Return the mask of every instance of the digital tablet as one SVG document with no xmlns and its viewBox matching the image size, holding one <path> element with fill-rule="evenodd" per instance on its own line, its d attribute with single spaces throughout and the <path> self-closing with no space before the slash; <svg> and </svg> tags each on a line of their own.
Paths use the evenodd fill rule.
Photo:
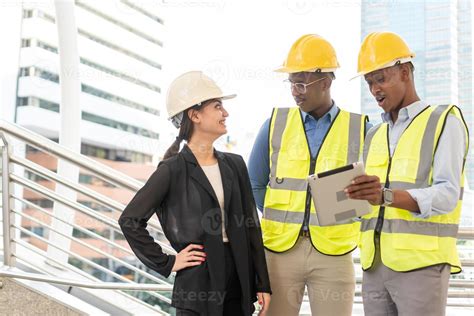
<svg viewBox="0 0 474 316">
<path fill-rule="evenodd" d="M 369 202 L 365 200 L 361 200 L 349 199 L 344 191 L 346 187 L 350 185 L 353 179 L 357 177 L 365 174 L 363 162 L 357 162 L 352 164 L 348 165 L 324 172 L 309 176 L 308 178 L 311 194 L 316 210 L 316 215 L 320 226 L 325 226 L 337 224 L 351 223 L 354 218 L 362 216 L 371 212 L 372 208 Z"/>
</svg>

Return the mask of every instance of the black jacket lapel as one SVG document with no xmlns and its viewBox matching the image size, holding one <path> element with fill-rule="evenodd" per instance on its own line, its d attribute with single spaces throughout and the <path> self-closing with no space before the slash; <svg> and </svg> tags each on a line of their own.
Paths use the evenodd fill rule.
<svg viewBox="0 0 474 316">
<path fill-rule="evenodd" d="M 186 144 L 182 150 L 183 156 L 187 163 L 192 165 L 189 170 L 191 178 L 192 178 L 210 194 L 213 199 L 218 203 L 218 200 L 214 191 L 207 177 L 202 169 L 199 165 L 195 157 L 192 152 Z"/>
</svg>

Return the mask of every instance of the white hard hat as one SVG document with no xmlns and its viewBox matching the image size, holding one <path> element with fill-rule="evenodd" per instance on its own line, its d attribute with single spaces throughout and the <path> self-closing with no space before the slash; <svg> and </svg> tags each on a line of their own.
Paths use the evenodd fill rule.
<svg viewBox="0 0 474 316">
<path fill-rule="evenodd" d="M 182 112 L 195 105 L 200 104 L 205 101 L 213 99 L 229 99 L 234 98 L 236 94 L 225 95 L 222 91 L 212 79 L 200 71 L 191 71 L 183 74 L 176 78 L 170 85 L 167 93 L 166 104 L 168 115 L 168 119 L 172 120 L 174 125 L 179 128 L 182 118 Z"/>
</svg>

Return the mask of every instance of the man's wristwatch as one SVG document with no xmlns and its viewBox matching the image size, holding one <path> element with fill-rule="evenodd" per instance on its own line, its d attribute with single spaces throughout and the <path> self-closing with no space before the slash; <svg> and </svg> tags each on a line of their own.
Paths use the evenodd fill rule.
<svg viewBox="0 0 474 316">
<path fill-rule="evenodd" d="M 384 206 L 388 206 L 392 204 L 393 202 L 393 192 L 392 190 L 387 188 L 383 188 L 382 191 L 382 205 Z"/>
</svg>

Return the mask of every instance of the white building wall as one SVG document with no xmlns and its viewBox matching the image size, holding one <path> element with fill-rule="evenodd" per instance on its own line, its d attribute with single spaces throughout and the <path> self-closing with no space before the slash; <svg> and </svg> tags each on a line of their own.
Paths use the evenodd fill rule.
<svg viewBox="0 0 474 316">
<path fill-rule="evenodd" d="M 21 24 L 22 10 L 20 5 L 11 2 L 10 5 L 2 5 L 0 12 L 0 19 L 4 24 L 9 26 L 8 32 L 4 31 L 0 32 L 0 40 L 2 44 L 2 47 L 8 47 L 8 49 L 2 49 L 2 58 L 0 58 L 0 119 L 4 119 L 10 121 L 14 121 L 14 117 L 16 100 L 16 86 L 18 71 L 19 52 L 20 44 Z"/>
<path fill-rule="evenodd" d="M 82 4 L 76 5 L 76 16 L 79 33 L 78 42 L 80 57 L 118 73 L 112 74 L 81 63 L 79 74 L 69 74 L 79 76 L 82 84 L 133 102 L 151 110 L 136 109 L 134 105 L 127 105 L 83 92 L 80 99 L 82 111 L 160 134 L 158 140 L 83 120 L 81 136 L 82 142 L 106 148 L 131 150 L 150 155 L 162 155 L 169 145 L 167 136 L 176 131 L 167 120 L 164 112 L 162 79 L 163 46 L 164 28 L 162 24 L 150 17 L 118 1 L 82 1 Z M 22 39 L 34 39 L 57 49 L 58 45 L 54 6 L 50 3 L 34 2 L 25 4 L 25 9 L 39 10 L 35 16 L 23 19 Z M 33 106 L 22 106 L 17 109 L 17 122 L 49 137 L 57 137 L 58 122 L 59 114 Z M 29 75 L 19 79 L 18 97 L 34 97 L 55 103 L 60 103 L 59 83 Z M 19 67 L 34 67 L 57 75 L 59 71 L 59 54 L 40 47 L 22 47 L 20 63 L 16 65 L 16 75 Z M 113 46 L 113 48 L 89 38 L 85 33 L 89 33 Z M 154 86 L 153 90 L 143 84 Z M 121 78 L 121 73 L 129 78 Z"/>
</svg>

